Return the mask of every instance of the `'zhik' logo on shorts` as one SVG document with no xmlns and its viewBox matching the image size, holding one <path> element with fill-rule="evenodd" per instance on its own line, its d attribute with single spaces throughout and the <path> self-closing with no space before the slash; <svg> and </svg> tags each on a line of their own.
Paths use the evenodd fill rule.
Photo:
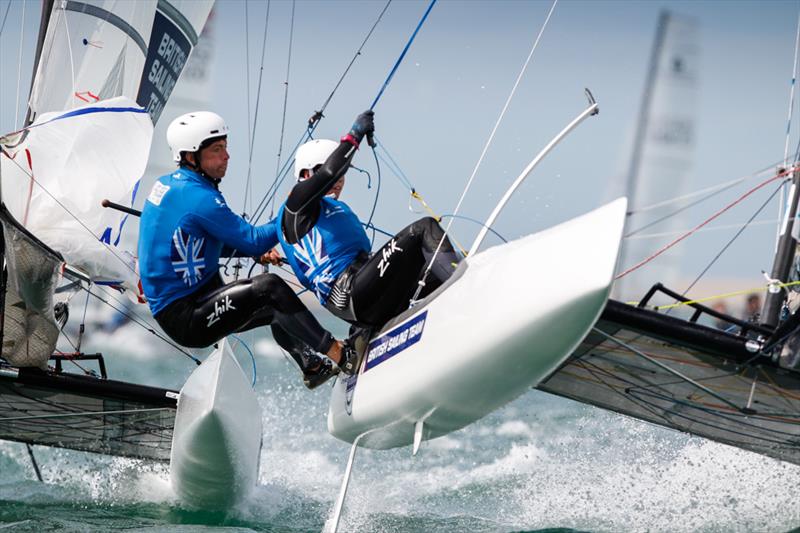
<svg viewBox="0 0 800 533">
<path fill-rule="evenodd" d="M 236 309 L 232 304 L 228 295 L 227 295 L 222 299 L 214 303 L 214 311 L 206 317 L 208 320 L 207 327 L 209 327 L 220 320 L 222 314 L 229 310 L 234 310 Z"/>
<path fill-rule="evenodd" d="M 401 252 L 404 250 L 396 245 L 396 241 L 392 238 L 391 241 L 384 246 L 381 250 L 382 258 L 378 265 L 379 273 L 379 277 L 382 277 L 389 266 L 389 262 L 390 258 L 396 250 L 397 251 Z"/>
</svg>

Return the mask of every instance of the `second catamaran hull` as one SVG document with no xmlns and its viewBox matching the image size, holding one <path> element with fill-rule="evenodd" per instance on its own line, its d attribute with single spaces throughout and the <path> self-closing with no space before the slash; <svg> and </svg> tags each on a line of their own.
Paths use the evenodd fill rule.
<svg viewBox="0 0 800 533">
<path fill-rule="evenodd" d="M 175 421 L 170 462 L 170 475 L 173 488 L 183 502 L 193 507 L 210 508 L 227 508 L 244 499 L 256 484 L 258 474 L 262 432 L 261 411 L 252 388 L 226 342 L 222 341 L 219 348 L 190 376 L 181 390 Z"/>
<path fill-rule="evenodd" d="M 412 444 L 418 421 L 422 421 L 419 437 L 430 440 L 468 425 L 521 394 L 556 369 L 573 350 L 599 316 L 608 297 L 624 223 L 626 200 L 620 199 L 590 213 L 544 231 L 485 251 L 466 260 L 458 277 L 440 289 L 420 305 L 388 325 L 370 341 L 359 375 L 338 380 L 333 390 L 328 417 L 329 431 L 336 437 L 351 443 L 361 434 L 360 445 L 373 448 L 388 448 Z"/>
</svg>

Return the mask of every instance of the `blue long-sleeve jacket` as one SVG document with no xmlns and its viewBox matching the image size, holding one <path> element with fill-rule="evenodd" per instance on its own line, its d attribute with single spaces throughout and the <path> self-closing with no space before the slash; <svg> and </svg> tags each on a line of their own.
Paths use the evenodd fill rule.
<svg viewBox="0 0 800 533">
<path fill-rule="evenodd" d="M 278 242 L 274 223 L 268 223 L 261 226 L 252 226 L 228 207 L 222 195 L 209 180 L 186 168 L 179 168 L 176 172 L 163 176 L 156 181 L 145 203 L 141 217 L 138 247 L 140 274 L 144 293 L 154 316 L 172 302 L 196 291 L 216 275 L 219 267 L 219 260 L 225 246 L 248 256 L 258 256 L 275 246 Z"/>
</svg>

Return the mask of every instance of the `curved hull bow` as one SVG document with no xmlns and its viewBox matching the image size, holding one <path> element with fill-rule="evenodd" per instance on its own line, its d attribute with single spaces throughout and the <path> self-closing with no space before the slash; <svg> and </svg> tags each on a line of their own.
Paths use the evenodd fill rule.
<svg viewBox="0 0 800 533">
<path fill-rule="evenodd" d="M 243 500 L 256 484 L 259 468 L 262 431 L 261 411 L 251 386 L 224 339 L 215 351 L 190 375 L 180 393 L 174 429 L 170 462 L 170 475 L 173 488 L 183 502 L 194 507 L 222 509 L 229 507 Z"/>
<path fill-rule="evenodd" d="M 333 389 L 328 416 L 328 428 L 333 436 L 351 443 L 361 434 L 361 446 L 383 449 L 413 444 L 416 427 L 419 439 L 430 439 L 455 431 L 479 419 L 523 393 L 555 370 L 582 340 L 601 313 L 610 291 L 624 224 L 626 202 L 623 197 L 596 210 L 546 230 L 485 251 L 465 260 L 460 274 L 411 311 L 399 317 L 371 339 L 359 375 L 338 380 Z"/>
</svg>

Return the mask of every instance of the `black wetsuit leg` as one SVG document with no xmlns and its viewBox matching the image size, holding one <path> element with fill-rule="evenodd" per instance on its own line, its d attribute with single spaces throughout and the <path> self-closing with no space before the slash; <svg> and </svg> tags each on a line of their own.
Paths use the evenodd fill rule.
<svg viewBox="0 0 800 533">
<path fill-rule="evenodd" d="M 221 278 L 213 280 L 196 292 L 172 303 L 155 317 L 166 333 L 177 342 L 188 347 L 206 347 L 231 333 L 243 331 L 276 322 L 291 335 L 302 340 L 315 350 L 324 354 L 329 350 L 334 340 L 333 336 L 321 326 L 283 279 L 273 274 L 262 274 L 255 277 L 223 285 Z"/>
<path fill-rule="evenodd" d="M 425 217 L 411 224 L 399 232 L 369 259 L 354 275 L 350 295 L 357 323 L 369 326 L 379 326 L 406 309 L 417 288 L 423 272 L 444 235 L 442 228 L 432 217 Z M 458 263 L 460 259 L 449 240 L 445 238 L 433 264 L 420 297 L 424 297 L 440 286 L 454 271 L 453 263 Z"/>
</svg>

